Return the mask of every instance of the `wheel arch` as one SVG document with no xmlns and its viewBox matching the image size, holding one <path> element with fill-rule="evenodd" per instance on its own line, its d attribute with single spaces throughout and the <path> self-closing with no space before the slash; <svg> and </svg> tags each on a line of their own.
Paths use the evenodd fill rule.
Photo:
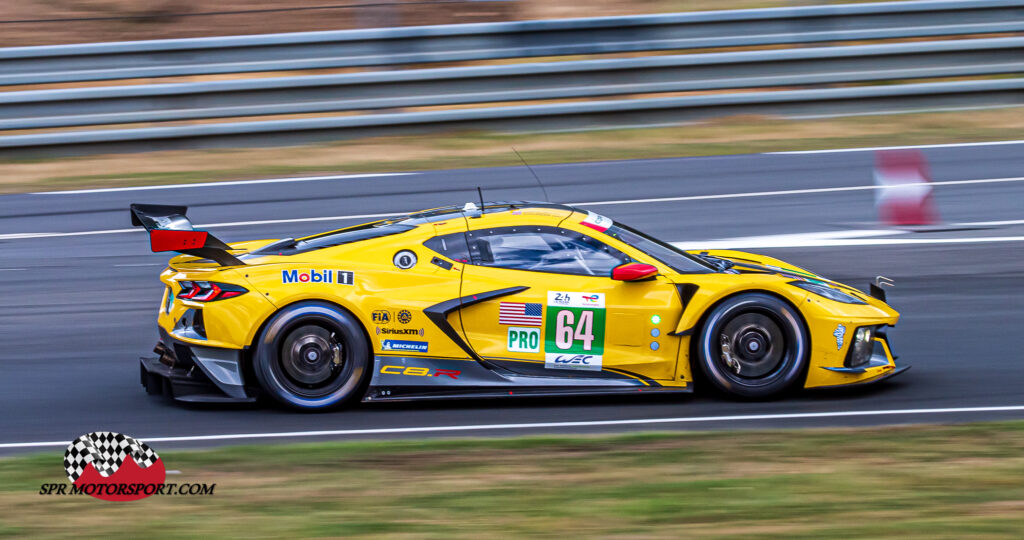
<svg viewBox="0 0 1024 540">
<path fill-rule="evenodd" d="M 288 303 L 280 306 L 266 315 L 256 327 L 244 351 L 242 368 L 247 381 L 256 381 L 253 363 L 254 356 L 259 345 L 259 338 L 263 333 L 267 324 L 279 313 L 296 305 L 306 303 L 317 303 L 330 305 L 345 312 L 360 322 L 359 327 L 369 347 L 371 354 L 371 365 L 374 350 L 373 341 L 362 318 L 354 311 L 342 303 L 335 301 L 318 298 L 296 298 Z"/>
<path fill-rule="evenodd" d="M 801 383 L 804 387 L 811 363 L 811 356 L 813 352 L 813 339 L 807 319 L 799 305 L 780 293 L 771 290 L 759 288 L 732 291 L 716 299 L 705 307 L 697 321 L 690 329 L 689 352 L 688 359 L 690 372 L 695 380 L 699 372 L 703 378 L 702 370 L 694 363 L 698 353 L 699 337 L 702 333 L 708 317 L 717 307 L 732 298 L 743 294 L 758 293 L 773 297 L 792 307 L 803 327 L 807 338 L 807 351 L 808 359 L 799 377 Z"/>
</svg>

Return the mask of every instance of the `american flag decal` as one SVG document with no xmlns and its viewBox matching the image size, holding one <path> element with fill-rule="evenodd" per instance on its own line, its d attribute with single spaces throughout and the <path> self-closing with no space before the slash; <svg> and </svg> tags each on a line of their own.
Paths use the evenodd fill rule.
<svg viewBox="0 0 1024 540">
<path fill-rule="evenodd" d="M 543 308 L 541 303 L 500 302 L 499 311 L 499 323 L 507 325 L 529 326 L 542 327 L 543 313 Z"/>
</svg>

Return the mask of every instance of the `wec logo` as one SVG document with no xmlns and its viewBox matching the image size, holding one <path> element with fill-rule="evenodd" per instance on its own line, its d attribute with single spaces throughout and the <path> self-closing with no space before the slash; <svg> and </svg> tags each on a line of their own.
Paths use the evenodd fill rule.
<svg viewBox="0 0 1024 540">
<path fill-rule="evenodd" d="M 590 365 L 590 362 L 593 357 L 588 355 L 558 355 L 552 362 L 556 364 L 566 364 L 586 366 Z"/>
<path fill-rule="evenodd" d="M 299 283 L 334 283 L 346 285 L 354 285 L 354 273 L 350 271 L 334 270 L 324 270 L 318 271 L 314 269 L 301 272 L 297 270 L 282 270 L 282 284 Z"/>
<path fill-rule="evenodd" d="M 575 354 L 546 353 L 545 358 L 545 368 L 550 369 L 597 371 L 602 371 L 603 356 L 599 355 Z"/>
</svg>

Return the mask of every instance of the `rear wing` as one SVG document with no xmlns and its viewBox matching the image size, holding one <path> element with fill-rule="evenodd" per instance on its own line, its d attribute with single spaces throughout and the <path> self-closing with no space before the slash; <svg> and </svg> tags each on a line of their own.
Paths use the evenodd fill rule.
<svg viewBox="0 0 1024 540">
<path fill-rule="evenodd" d="M 223 266 L 245 265 L 242 261 L 229 252 L 229 246 L 206 231 L 194 230 L 193 226 L 186 216 L 187 206 L 139 204 L 130 204 L 131 221 L 133 226 L 142 226 L 149 232 L 152 252 L 174 251 L 212 260 Z"/>
</svg>

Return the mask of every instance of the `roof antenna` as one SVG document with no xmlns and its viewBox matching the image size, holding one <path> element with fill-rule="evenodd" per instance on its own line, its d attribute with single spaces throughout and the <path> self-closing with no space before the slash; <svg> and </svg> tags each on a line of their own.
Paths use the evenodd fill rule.
<svg viewBox="0 0 1024 540">
<path fill-rule="evenodd" d="M 542 190 L 544 197 L 546 201 L 551 202 L 549 197 L 544 186 L 539 177 L 532 168 L 514 147 L 512 147 L 513 152 L 516 154 L 519 159 L 527 168 L 535 179 Z"/>
<path fill-rule="evenodd" d="M 477 186 L 477 189 L 480 202 L 480 207 L 482 213 L 484 210 L 484 199 L 482 195 L 482 191 L 481 187 Z"/>
</svg>

